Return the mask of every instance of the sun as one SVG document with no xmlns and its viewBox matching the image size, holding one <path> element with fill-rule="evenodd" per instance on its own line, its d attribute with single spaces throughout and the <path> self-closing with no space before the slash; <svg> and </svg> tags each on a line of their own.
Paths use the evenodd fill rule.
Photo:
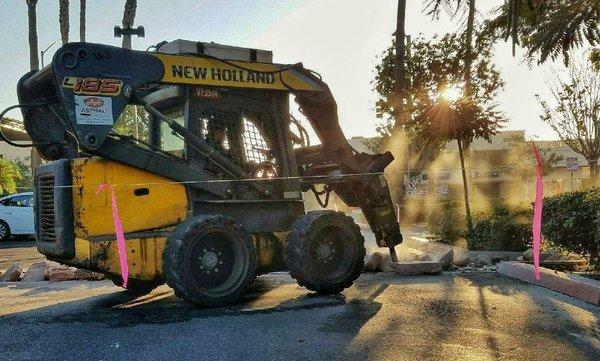
<svg viewBox="0 0 600 361">
<path fill-rule="evenodd" d="M 462 93 L 462 88 L 456 85 L 450 85 L 452 86 L 448 86 L 440 93 L 440 97 L 447 101 L 451 102 L 455 102 L 456 101 L 461 97 Z"/>
</svg>

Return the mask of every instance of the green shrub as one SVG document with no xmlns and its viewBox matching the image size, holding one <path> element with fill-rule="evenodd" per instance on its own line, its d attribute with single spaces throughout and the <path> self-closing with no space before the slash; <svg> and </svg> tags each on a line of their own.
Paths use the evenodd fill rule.
<svg viewBox="0 0 600 361">
<path fill-rule="evenodd" d="M 454 244 L 459 238 L 464 237 L 466 228 L 466 223 L 461 203 L 456 201 L 448 201 L 437 207 L 430 212 L 427 219 L 428 227 L 429 232 L 440 237 L 439 241 L 448 244 Z"/>
<path fill-rule="evenodd" d="M 462 203 L 455 201 L 449 201 L 444 203 L 439 207 L 431 211 L 428 217 L 428 224 L 429 232 L 440 237 L 440 242 L 454 245 L 459 238 L 466 238 L 469 250 L 502 251 L 524 251 L 531 245 L 531 229 L 532 207 L 524 205 L 510 205 L 503 204 L 495 206 L 491 211 L 475 211 L 473 217 L 474 229 L 472 234 L 467 235 L 466 222 Z"/>
<path fill-rule="evenodd" d="M 547 198 L 544 199 L 542 230 L 544 237 L 553 244 L 565 249 L 570 252 L 579 254 L 587 258 L 592 266 L 600 267 L 600 188 L 592 188 L 588 190 L 572 192 Z"/>
<path fill-rule="evenodd" d="M 474 214 L 474 228 L 472 234 L 468 235 L 467 240 L 469 250 L 482 251 L 514 251 L 521 252 L 526 250 L 530 245 L 532 236 L 531 229 L 532 208 L 524 205 L 511 205 L 501 204 L 494 207 L 491 211 L 483 212 L 478 212 Z"/>
</svg>

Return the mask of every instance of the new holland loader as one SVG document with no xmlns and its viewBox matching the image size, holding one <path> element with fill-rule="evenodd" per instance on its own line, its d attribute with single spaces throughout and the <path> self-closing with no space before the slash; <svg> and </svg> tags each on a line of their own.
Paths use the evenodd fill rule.
<svg viewBox="0 0 600 361">
<path fill-rule="evenodd" d="M 318 74 L 304 68 L 301 63 L 289 65 L 274 64 L 269 51 L 179 40 L 159 44 L 154 51 L 135 51 L 94 43 L 69 43 L 59 48 L 49 66 L 22 76 L 17 87 L 19 104 L 8 109 L 20 108 L 26 130 L 45 162 L 35 173 L 35 209 L 37 248 L 50 259 L 65 264 L 101 272 L 119 284 L 120 268 L 109 192 L 97 193 L 100 184 L 113 185 L 124 230 L 131 292 L 146 293 L 166 282 L 180 298 L 203 307 L 214 307 L 238 301 L 258 274 L 287 268 L 300 285 L 319 293 L 337 293 L 350 286 L 359 275 L 365 254 L 364 241 L 358 225 L 345 213 L 328 210 L 305 212 L 303 193 L 312 191 L 324 208 L 332 191 L 350 207 L 360 207 L 380 247 L 389 247 L 391 254 L 402 239 L 383 169 L 394 159 L 390 153 L 371 155 L 355 151 L 346 140 L 338 122 L 336 101 Z M 291 94 L 321 142 L 309 147 L 307 131 L 289 112 Z M 135 124 L 138 137 L 120 133 L 122 113 L 139 110 Z"/>
</svg>

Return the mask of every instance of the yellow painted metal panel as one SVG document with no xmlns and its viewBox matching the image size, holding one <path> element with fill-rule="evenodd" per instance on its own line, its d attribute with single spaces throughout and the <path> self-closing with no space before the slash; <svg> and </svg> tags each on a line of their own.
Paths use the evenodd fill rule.
<svg viewBox="0 0 600 361">
<path fill-rule="evenodd" d="M 279 73 L 267 73 L 281 69 L 275 64 L 236 61 L 229 61 L 239 67 L 227 64 L 218 60 L 207 58 L 165 54 L 152 54 L 163 63 L 165 70 L 162 81 L 170 83 L 232 87 L 283 90 L 322 90 L 319 86 L 297 71 L 292 69 Z"/>
<path fill-rule="evenodd" d="M 79 158 L 72 161 L 73 207 L 76 237 L 81 238 L 100 235 L 111 235 L 115 234 L 111 205 L 111 196 L 108 190 L 97 193 L 98 186 L 105 183 L 114 185 L 120 217 L 122 221 L 124 232 L 133 232 L 161 228 L 175 225 L 186 219 L 187 209 L 187 196 L 183 185 L 174 183 L 166 178 L 119 163 L 99 158 Z M 134 195 L 136 189 L 147 189 L 148 193 L 144 195 Z"/>
<path fill-rule="evenodd" d="M 163 277 L 163 261 L 162 256 L 166 243 L 166 237 L 147 237 L 149 238 L 129 239 L 126 242 L 128 265 L 130 278 L 134 278 L 142 280 L 154 280 Z M 115 240 L 105 241 L 90 241 L 85 239 L 77 238 L 75 243 L 76 247 L 76 258 L 67 262 L 71 265 L 94 270 L 110 274 L 117 276 L 120 275 L 120 267 L 118 251 Z"/>
</svg>

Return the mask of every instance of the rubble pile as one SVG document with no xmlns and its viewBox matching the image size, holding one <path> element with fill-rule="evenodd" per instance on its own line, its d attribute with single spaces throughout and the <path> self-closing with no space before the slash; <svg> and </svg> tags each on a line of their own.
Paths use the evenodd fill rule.
<svg viewBox="0 0 600 361">
<path fill-rule="evenodd" d="M 25 272 L 20 264 L 16 263 L 12 264 L 6 271 L 0 271 L 0 282 L 37 282 L 46 281 L 55 282 L 79 280 L 101 280 L 106 279 L 104 275 L 99 273 L 67 266 L 47 260 L 43 260 L 32 264 Z"/>
<path fill-rule="evenodd" d="M 395 248 L 398 255 L 398 262 L 391 262 L 390 256 L 379 252 L 374 252 L 365 257 L 365 263 L 364 272 L 394 272 L 405 275 L 438 274 L 444 270 L 464 272 L 496 272 L 497 264 L 504 261 L 517 261 L 525 263 L 533 263 L 533 253 L 532 249 L 522 252 L 494 251 L 470 251 L 460 248 L 417 237 L 409 237 L 400 245 Z M 547 268 L 561 270 L 575 270 L 586 262 L 583 258 L 572 255 L 560 255 L 552 251 L 540 253 L 540 264 Z"/>
<path fill-rule="evenodd" d="M 389 255 L 383 255 L 379 252 L 375 252 L 365 257 L 365 263 L 364 272 L 395 272 L 402 275 L 425 275 L 438 274 L 445 270 L 449 271 L 472 272 L 495 272 L 497 263 L 508 260 L 515 260 L 520 253 L 514 252 L 472 252 L 433 241 L 414 237 L 410 237 L 397 247 L 398 262 L 391 262 Z"/>
</svg>

